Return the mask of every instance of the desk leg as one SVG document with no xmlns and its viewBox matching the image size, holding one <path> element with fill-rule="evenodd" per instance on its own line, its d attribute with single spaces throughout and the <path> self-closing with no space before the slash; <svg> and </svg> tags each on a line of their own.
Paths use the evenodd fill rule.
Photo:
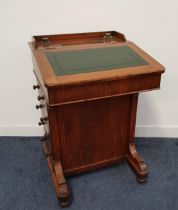
<svg viewBox="0 0 178 210">
<path fill-rule="evenodd" d="M 61 157 L 60 150 L 61 152 L 60 145 L 60 138 L 58 124 L 58 113 L 56 108 L 54 108 L 48 107 L 48 113 L 49 124 L 51 132 L 50 134 L 52 147 L 52 158 L 51 156 L 48 160 L 48 164 L 51 174 L 56 192 L 61 206 L 64 207 L 68 205 L 69 204 L 69 200 L 70 192 L 65 179 L 62 166 L 61 163 Z"/>
<path fill-rule="evenodd" d="M 148 173 L 147 167 L 144 162 L 144 161 L 140 156 L 136 150 L 135 144 L 134 143 L 130 143 L 132 144 L 129 144 L 129 151 L 127 159 L 130 164 L 135 172 L 137 176 L 137 181 L 141 183 L 145 182 L 147 181 L 147 177 Z"/>
<path fill-rule="evenodd" d="M 60 161 L 53 161 L 53 160 L 49 151 L 47 144 L 46 145 L 45 140 L 43 140 L 43 146 L 45 155 L 47 159 L 48 165 L 51 175 L 56 192 L 58 198 L 61 206 L 64 207 L 68 205 L 69 203 L 70 192 L 67 185 L 63 172 L 62 166 Z"/>
<path fill-rule="evenodd" d="M 62 207 L 67 206 L 69 203 L 69 197 L 70 193 L 64 176 L 63 171 L 61 164 L 61 162 L 59 161 L 55 161 L 54 165 L 55 173 L 57 181 L 58 187 L 58 193 L 57 195 L 59 200 Z"/>
<path fill-rule="evenodd" d="M 134 137 L 136 121 L 137 104 L 138 100 L 138 94 L 133 94 L 131 100 L 131 106 L 130 119 L 129 136 L 129 149 L 127 159 L 131 166 L 135 172 L 136 173 L 138 182 L 144 183 L 147 179 L 148 173 L 147 167 L 144 162 L 144 161 L 140 156 L 137 151 L 134 142 Z"/>
</svg>

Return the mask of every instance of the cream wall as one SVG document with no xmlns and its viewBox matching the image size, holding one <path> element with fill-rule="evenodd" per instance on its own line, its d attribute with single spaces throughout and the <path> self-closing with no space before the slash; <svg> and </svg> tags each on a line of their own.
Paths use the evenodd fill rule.
<svg viewBox="0 0 178 210">
<path fill-rule="evenodd" d="M 15 0 L 11 1 L 5 0 L 0 0 L 0 73 L 0 135 L 19 135 L 23 136 L 27 135 L 42 135 L 42 130 L 36 125 L 40 116 L 39 111 L 36 111 L 34 107 L 36 103 L 36 93 L 32 89 L 35 79 L 32 73 L 32 65 L 30 51 L 26 43 L 31 40 L 31 36 L 40 34 L 67 33 L 95 31 L 110 30 L 117 30 L 126 34 L 127 39 L 132 40 L 163 64 L 166 66 L 166 72 L 162 78 L 161 90 L 147 93 L 141 93 L 139 100 L 136 135 L 141 136 L 174 137 L 178 137 L 178 1 L 174 0 L 166 1 L 156 0 L 137 0 L 133 1 L 125 0 L 124 1 L 118 0 L 70 0 L 37 0 Z"/>
</svg>

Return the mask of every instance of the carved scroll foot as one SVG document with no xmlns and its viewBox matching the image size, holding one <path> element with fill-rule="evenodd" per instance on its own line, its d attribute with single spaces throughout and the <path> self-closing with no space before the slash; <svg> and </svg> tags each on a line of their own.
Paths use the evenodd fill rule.
<svg viewBox="0 0 178 210">
<path fill-rule="evenodd" d="M 47 144 L 43 141 L 44 152 L 47 159 L 48 165 L 51 175 L 56 192 L 58 198 L 61 206 L 64 207 L 68 205 L 69 204 L 70 192 L 65 179 L 63 172 L 62 166 L 60 161 L 53 161 L 50 152 L 49 154 L 49 150 Z"/>
<path fill-rule="evenodd" d="M 144 161 L 137 152 L 136 148 L 134 143 L 130 143 L 129 145 L 129 149 L 128 158 L 127 156 L 128 161 L 135 172 L 137 176 L 137 181 L 141 183 L 143 183 L 147 181 L 148 174 L 148 170 L 146 165 L 145 165 Z"/>
<path fill-rule="evenodd" d="M 57 161 L 54 163 L 54 167 L 57 181 L 58 184 L 57 195 L 61 206 L 64 207 L 68 205 L 69 204 L 69 200 L 70 194 L 66 181 L 64 176 L 61 164 L 59 161 Z"/>
</svg>

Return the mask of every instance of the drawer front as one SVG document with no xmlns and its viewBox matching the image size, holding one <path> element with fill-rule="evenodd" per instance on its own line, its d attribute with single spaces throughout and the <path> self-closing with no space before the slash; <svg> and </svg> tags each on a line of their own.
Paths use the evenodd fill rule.
<svg viewBox="0 0 178 210">
<path fill-rule="evenodd" d="M 139 92 L 157 89 L 161 86 L 160 85 L 161 74 L 152 74 L 148 75 L 140 76 L 111 81 L 104 81 L 102 82 L 79 85 L 72 86 L 58 87 L 49 88 L 48 90 L 49 100 L 49 105 L 52 106 L 63 104 L 72 103 L 83 101 L 100 99 L 105 98 L 123 95 L 131 94 Z"/>
<path fill-rule="evenodd" d="M 38 123 L 39 126 L 43 126 L 44 134 L 44 138 L 42 138 L 45 142 L 47 147 L 48 153 L 52 154 L 51 153 L 52 151 L 51 146 L 51 142 L 50 133 L 48 117 L 48 105 L 46 96 L 43 91 L 41 87 L 40 82 L 39 84 L 37 79 L 37 83 L 34 87 L 35 91 L 37 88 L 38 93 L 37 96 L 37 100 L 36 109 L 39 111 L 41 111 L 41 116 Z"/>
</svg>

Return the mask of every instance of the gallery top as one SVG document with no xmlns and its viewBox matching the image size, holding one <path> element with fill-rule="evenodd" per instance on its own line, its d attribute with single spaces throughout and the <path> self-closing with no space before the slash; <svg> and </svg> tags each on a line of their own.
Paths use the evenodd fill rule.
<svg viewBox="0 0 178 210">
<path fill-rule="evenodd" d="M 110 31 L 108 32 L 97 32 L 76 34 L 56 35 L 34 36 L 33 41 L 29 43 L 34 57 L 45 84 L 47 86 L 70 85 L 74 84 L 105 80 L 121 79 L 138 75 L 164 72 L 164 67 L 133 43 L 126 40 L 124 35 L 114 31 Z"/>
</svg>

